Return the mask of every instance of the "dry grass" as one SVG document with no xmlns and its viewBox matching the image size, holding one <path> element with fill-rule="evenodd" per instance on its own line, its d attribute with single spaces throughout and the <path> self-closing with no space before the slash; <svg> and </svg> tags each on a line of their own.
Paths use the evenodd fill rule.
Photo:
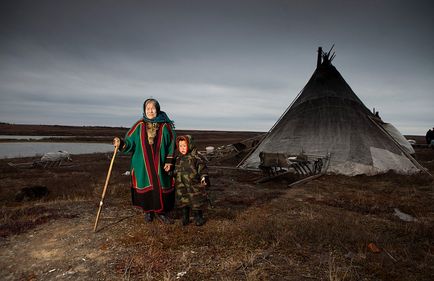
<svg viewBox="0 0 434 281">
<path fill-rule="evenodd" d="M 261 175 L 231 170 L 221 170 L 214 173 L 210 192 L 215 208 L 205 211 L 207 222 L 203 227 L 173 225 L 145 224 L 141 215 L 136 215 L 105 228 L 100 236 L 106 235 L 113 239 L 98 245 L 101 249 L 112 249 L 104 270 L 110 276 L 107 280 L 408 280 L 434 280 L 434 186 L 432 180 L 420 175 L 407 177 L 393 174 L 370 177 L 325 176 L 303 185 L 287 189 L 288 179 L 258 185 L 254 183 Z M 4 237 L 25 232 L 50 220 L 93 215 L 101 192 L 110 155 L 80 155 L 73 160 L 80 164 L 77 168 L 46 170 L 21 170 L 11 169 L 1 162 L 0 202 L 2 202 L 0 235 Z M 121 175 L 128 169 L 129 158 L 121 157 L 117 160 L 106 200 L 107 216 L 129 210 L 129 178 Z M 35 202 L 13 202 L 14 193 L 30 183 L 46 186 L 50 192 L 47 197 Z M 419 160 L 433 172 L 434 150 L 417 150 Z M 393 214 L 395 208 L 414 217 L 418 221 L 404 222 Z M 371 242 L 380 250 L 374 253 L 368 246 Z"/>
<path fill-rule="evenodd" d="M 404 223 L 386 211 L 369 212 L 378 204 L 377 200 L 371 200 L 372 192 L 359 192 L 352 203 L 363 202 L 361 208 L 344 208 L 323 203 L 326 197 L 339 194 L 343 199 L 347 194 L 324 189 L 320 201 L 307 198 L 297 201 L 291 200 L 285 196 L 259 206 L 245 209 L 232 219 L 213 219 L 213 213 L 209 214 L 210 220 L 205 227 L 200 229 L 192 227 L 181 229 L 177 226 L 136 230 L 132 229 L 128 236 L 120 240 L 121 248 L 130 253 L 129 248 L 137 254 L 132 254 L 133 261 L 128 267 L 135 272 L 136 276 L 156 280 L 162 278 L 160 267 L 170 268 L 170 272 L 179 272 L 186 271 L 185 280 L 201 280 L 213 278 L 217 280 L 298 280 L 306 278 L 320 280 L 429 280 L 434 271 L 432 245 L 434 238 L 433 221 L 418 215 L 418 223 Z M 381 253 L 371 253 L 366 246 L 373 241 L 381 249 Z M 135 259 L 140 257 L 149 262 L 145 268 Z M 400 197 L 388 198 L 401 203 Z M 120 260 L 120 267 L 126 267 Z M 314 183 L 305 188 L 313 188 Z M 422 204 L 428 203 L 428 198 Z"/>
<path fill-rule="evenodd" d="M 4 208 L 0 209 L 0 237 L 4 238 L 13 234 L 25 232 L 39 225 L 46 223 L 51 220 L 62 218 L 66 218 L 68 219 L 76 217 L 76 215 L 67 214 L 58 209 L 48 208 L 41 206 L 32 206 L 34 207 L 18 208 Z"/>
</svg>

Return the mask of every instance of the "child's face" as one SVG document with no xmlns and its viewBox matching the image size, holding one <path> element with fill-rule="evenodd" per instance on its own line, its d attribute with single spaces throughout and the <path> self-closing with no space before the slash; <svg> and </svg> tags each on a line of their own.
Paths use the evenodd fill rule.
<svg viewBox="0 0 434 281">
<path fill-rule="evenodd" d="M 155 104 L 152 102 L 150 102 L 146 104 L 145 111 L 146 117 L 149 119 L 154 119 L 157 115 L 157 110 Z"/>
<path fill-rule="evenodd" d="M 179 141 L 178 148 L 180 153 L 183 155 L 187 154 L 188 150 L 187 142 L 185 141 L 181 141 L 183 140 Z"/>
</svg>

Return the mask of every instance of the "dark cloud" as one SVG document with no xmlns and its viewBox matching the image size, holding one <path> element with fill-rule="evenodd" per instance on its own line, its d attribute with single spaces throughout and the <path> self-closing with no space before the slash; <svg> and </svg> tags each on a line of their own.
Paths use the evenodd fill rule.
<svg viewBox="0 0 434 281">
<path fill-rule="evenodd" d="M 16 0 L 0 2 L 0 86 L 1 104 L 0 121 L 22 123 L 47 123 L 109 125 L 130 125 L 141 113 L 141 103 L 145 97 L 157 97 L 172 115 L 180 128 L 268 130 L 307 82 L 315 67 L 317 47 L 321 45 L 327 50 L 334 43 L 337 54 L 334 64 L 367 107 L 375 107 L 384 113 L 383 117 L 405 133 L 425 133 L 419 129 L 431 125 L 425 114 L 433 108 L 431 74 L 434 69 L 432 1 L 291 1 L 277 0 L 117 1 L 113 0 L 97 1 L 24 1 Z"/>
</svg>

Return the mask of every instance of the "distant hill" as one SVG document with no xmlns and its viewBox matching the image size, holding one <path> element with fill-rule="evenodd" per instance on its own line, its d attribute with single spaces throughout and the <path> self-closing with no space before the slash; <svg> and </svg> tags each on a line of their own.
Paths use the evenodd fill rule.
<svg viewBox="0 0 434 281">
<path fill-rule="evenodd" d="M 40 135 L 69 136 L 104 136 L 123 135 L 129 128 L 119 127 L 95 126 L 76 126 L 54 125 L 39 125 L 17 124 L 0 123 L 0 135 L 26 135 L 33 136 Z"/>
<path fill-rule="evenodd" d="M 36 136 L 75 136 L 77 141 L 90 141 L 79 137 L 99 136 L 98 141 L 105 142 L 110 142 L 113 137 L 116 136 L 123 137 L 130 128 L 122 127 L 94 126 L 76 126 L 54 125 L 42 125 L 14 124 L 0 123 L 0 135 L 13 135 Z M 209 145 L 225 145 L 234 143 L 240 140 L 246 139 L 257 136 L 265 132 L 233 131 L 199 130 L 176 130 L 177 135 L 183 135 L 188 134 L 193 136 L 198 147 L 202 149 Z M 216 144 L 216 140 L 217 138 L 220 142 Z M 93 137 L 91 141 L 96 141 Z M 68 141 L 73 141 L 72 139 L 68 139 Z"/>
</svg>

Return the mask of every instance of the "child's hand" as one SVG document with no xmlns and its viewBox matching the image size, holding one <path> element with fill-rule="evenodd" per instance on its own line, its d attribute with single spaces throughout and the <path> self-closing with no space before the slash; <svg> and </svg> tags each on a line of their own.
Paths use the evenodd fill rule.
<svg viewBox="0 0 434 281">
<path fill-rule="evenodd" d="M 206 186 L 207 186 L 207 183 L 205 177 L 202 177 L 201 181 L 201 185 Z"/>
<path fill-rule="evenodd" d="M 211 186 L 210 181 L 208 176 L 202 176 L 201 181 L 201 185 L 206 187 L 210 187 Z"/>
</svg>

